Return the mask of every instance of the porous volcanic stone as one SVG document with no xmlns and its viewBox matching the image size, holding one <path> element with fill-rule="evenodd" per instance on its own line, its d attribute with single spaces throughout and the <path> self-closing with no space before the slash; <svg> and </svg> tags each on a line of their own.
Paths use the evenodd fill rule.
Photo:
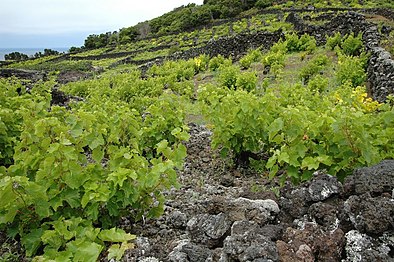
<svg viewBox="0 0 394 262">
<path fill-rule="evenodd" d="M 365 232 L 369 234 L 377 235 L 394 228 L 394 201 L 392 198 L 382 197 L 381 196 L 374 198 L 368 193 L 359 196 L 355 195 L 350 197 L 344 204 L 344 209 L 355 228 L 361 232 Z"/>
<path fill-rule="evenodd" d="M 226 214 L 221 213 L 217 215 L 203 214 L 196 215 L 188 221 L 187 225 L 187 229 L 193 242 L 203 244 L 210 248 L 214 248 L 222 245 L 222 241 L 231 227 L 231 223 Z"/>
<path fill-rule="evenodd" d="M 344 242 L 344 234 L 342 230 L 338 228 L 338 229 L 327 231 L 322 227 L 313 223 L 305 223 L 304 227 L 299 229 L 287 228 L 283 236 L 282 241 L 277 241 L 277 245 L 280 257 L 280 261 L 340 261 Z M 293 260 L 289 258 L 295 258 Z"/>
<path fill-rule="evenodd" d="M 345 250 L 346 252 L 346 259 L 342 260 L 342 262 L 354 262 L 373 261 L 390 262 L 394 261 L 393 256 L 390 256 L 390 248 L 387 244 L 375 239 L 365 234 L 363 234 L 356 230 L 352 230 L 345 234 L 346 242 Z M 391 248 L 393 247 L 391 244 Z"/>
<path fill-rule="evenodd" d="M 384 192 L 391 193 L 394 188 L 394 160 L 385 160 L 374 166 L 356 169 L 353 174 L 353 175 L 346 178 L 344 184 L 344 194 L 348 196 L 354 194 L 360 195 L 368 192 L 375 195 L 380 194 Z"/>
<path fill-rule="evenodd" d="M 235 221 L 231 229 L 231 235 L 224 240 L 224 244 L 221 257 L 219 261 L 221 262 L 232 261 L 238 261 L 242 262 L 251 261 L 279 261 L 278 253 L 275 242 L 271 241 L 270 238 L 263 235 L 261 233 L 258 229 L 258 225 L 256 223 L 248 221 Z"/>
<path fill-rule="evenodd" d="M 321 202 L 318 202 L 311 205 L 308 211 L 308 215 L 313 219 L 320 225 L 324 226 L 326 228 L 335 229 L 337 228 L 339 224 L 339 220 L 337 216 L 338 212 L 337 207 L 330 204 L 325 203 Z"/>
<path fill-rule="evenodd" d="M 342 185 L 341 184 L 337 179 L 337 178 L 327 174 L 319 174 L 312 179 L 308 188 L 308 191 L 310 195 L 312 201 L 322 201 L 327 199 L 333 195 L 335 194 L 339 194 L 342 189 Z"/>
</svg>

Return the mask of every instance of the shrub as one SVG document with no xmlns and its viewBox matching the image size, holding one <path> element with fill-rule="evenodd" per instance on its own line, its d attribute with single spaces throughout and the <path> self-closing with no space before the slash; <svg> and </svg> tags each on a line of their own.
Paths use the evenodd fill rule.
<svg viewBox="0 0 394 262">
<path fill-rule="evenodd" d="M 294 52 L 299 51 L 299 38 L 297 34 L 295 33 L 291 33 L 293 34 L 288 34 L 284 37 L 286 37 L 286 46 L 288 51 L 290 52 Z"/>
<path fill-rule="evenodd" d="M 240 70 L 238 67 L 234 66 L 230 66 L 226 67 L 221 67 L 220 69 L 219 78 L 219 82 L 221 85 L 230 89 L 235 89 L 238 76 Z"/>
<path fill-rule="evenodd" d="M 231 60 L 229 59 L 224 58 L 222 55 L 218 55 L 218 56 L 211 58 L 211 59 L 208 66 L 210 70 L 215 71 L 222 65 L 227 66 L 232 64 Z"/>
<path fill-rule="evenodd" d="M 285 59 L 285 54 L 280 52 L 270 52 L 263 56 L 262 62 L 264 66 L 271 66 L 275 64 L 282 65 L 284 65 Z"/>
<path fill-rule="evenodd" d="M 343 41 L 341 45 L 343 51 L 345 55 L 351 56 L 360 55 L 363 45 L 361 32 L 355 38 L 354 33 L 352 33 L 346 37 Z"/>
<path fill-rule="evenodd" d="M 295 33 L 291 33 L 293 34 L 287 34 L 285 43 L 288 51 L 291 52 L 308 51 L 309 53 L 313 52 L 316 48 L 316 42 L 315 38 L 306 34 L 305 34 L 300 37 Z"/>
<path fill-rule="evenodd" d="M 262 54 L 260 50 L 255 49 L 248 52 L 245 56 L 241 58 L 239 62 L 240 62 L 241 66 L 246 69 L 250 68 L 251 64 L 255 62 L 257 62 L 262 58 Z"/>
<path fill-rule="evenodd" d="M 194 68 L 196 73 L 202 72 L 206 70 L 207 70 L 209 62 L 209 56 L 205 54 L 201 55 L 200 56 L 193 59 L 194 63 Z"/>
<path fill-rule="evenodd" d="M 250 92 L 256 89 L 257 81 L 257 76 L 255 72 L 246 72 L 241 74 L 240 74 L 238 78 L 237 77 L 236 85 L 237 89 L 242 89 L 247 91 Z"/>
<path fill-rule="evenodd" d="M 349 81 L 353 87 L 356 87 L 363 84 L 366 79 L 366 74 L 364 69 L 365 65 L 365 57 L 355 57 L 343 55 L 340 55 L 339 58 L 338 66 L 336 74 L 337 81 L 339 84 L 343 84 Z"/>
<path fill-rule="evenodd" d="M 326 48 L 327 46 L 330 50 L 334 50 L 336 46 L 340 46 L 342 42 L 342 37 L 340 32 L 336 32 L 333 36 L 328 37 L 326 43 Z"/>
<path fill-rule="evenodd" d="M 317 75 L 309 79 L 307 87 L 312 91 L 316 93 L 322 93 L 328 89 L 329 83 L 329 79 L 320 75 Z"/>
<path fill-rule="evenodd" d="M 306 82 L 313 76 L 320 72 L 320 71 L 324 69 L 324 68 L 329 62 L 329 60 L 327 56 L 325 55 L 318 55 L 313 59 L 302 69 L 300 74 L 300 78 Z"/>
<path fill-rule="evenodd" d="M 269 7 L 273 4 L 274 1 L 272 0 L 259 0 L 255 3 L 255 7 L 261 8 L 263 9 Z"/>
</svg>

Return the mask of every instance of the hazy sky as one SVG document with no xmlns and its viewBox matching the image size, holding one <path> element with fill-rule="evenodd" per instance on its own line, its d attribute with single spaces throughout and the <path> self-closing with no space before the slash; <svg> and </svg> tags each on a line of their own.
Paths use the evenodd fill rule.
<svg viewBox="0 0 394 262">
<path fill-rule="evenodd" d="M 0 7 L 0 48 L 46 47 L 61 47 L 82 46 L 85 38 L 90 34 L 117 30 L 123 27 L 131 26 L 143 21 L 151 19 L 172 10 L 176 7 L 190 3 L 202 4 L 204 0 L 87 0 L 1 0 Z"/>
</svg>

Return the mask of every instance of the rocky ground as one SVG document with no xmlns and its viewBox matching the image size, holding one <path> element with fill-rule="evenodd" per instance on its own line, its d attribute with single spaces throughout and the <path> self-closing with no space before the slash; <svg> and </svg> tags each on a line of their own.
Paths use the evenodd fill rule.
<svg viewBox="0 0 394 262">
<path fill-rule="evenodd" d="M 310 182 L 297 186 L 287 185 L 280 190 L 267 190 L 271 186 L 265 178 L 255 172 L 239 169 L 231 169 L 225 161 L 216 156 L 210 147 L 210 131 L 203 126 L 190 124 L 191 138 L 188 144 L 188 155 L 184 170 L 180 175 L 181 189 L 168 192 L 164 216 L 157 220 L 148 220 L 132 226 L 125 220 L 123 224 L 132 232 L 138 235 L 135 249 L 127 251 L 124 261 L 156 262 L 154 261 L 189 262 L 221 261 L 219 262 L 308 261 L 394 261 L 394 160 L 386 160 L 373 167 L 359 169 L 342 184 L 337 179 L 322 172 L 316 175 Z"/>
</svg>

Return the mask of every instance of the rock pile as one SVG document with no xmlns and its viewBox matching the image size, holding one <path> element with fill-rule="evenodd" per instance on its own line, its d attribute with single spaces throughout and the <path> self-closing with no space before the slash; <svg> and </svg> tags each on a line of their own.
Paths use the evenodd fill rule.
<svg viewBox="0 0 394 262">
<path fill-rule="evenodd" d="M 47 76 L 46 72 L 33 70 L 12 69 L 11 69 L 0 69 L 0 78 L 8 78 L 13 76 L 17 78 L 25 80 L 29 80 L 33 82 L 38 82 L 36 81 L 43 80 L 43 81 L 47 80 Z"/>
<path fill-rule="evenodd" d="M 148 257 L 156 257 L 157 261 L 186 262 L 200 262 L 217 261 L 221 262 L 300 261 L 394 261 L 394 160 L 386 160 L 372 167 L 358 169 L 342 183 L 334 177 L 318 171 L 312 180 L 297 186 L 288 184 L 281 190 L 279 198 L 273 195 L 263 193 L 257 194 L 247 194 L 247 181 L 257 178 L 249 177 L 235 178 L 233 185 L 223 186 L 220 179 L 212 179 L 214 172 L 218 172 L 214 156 L 207 160 L 203 166 L 201 159 L 209 157 L 209 131 L 201 126 L 191 125 L 192 137 L 187 146 L 190 152 L 186 165 L 187 169 L 181 176 L 184 186 L 179 192 L 171 192 L 164 217 L 154 224 L 148 223 L 140 227 L 144 237 L 145 249 L 139 246 L 130 253 L 126 261 L 142 261 Z M 196 184 L 196 173 L 206 180 L 200 189 Z"/>
</svg>

